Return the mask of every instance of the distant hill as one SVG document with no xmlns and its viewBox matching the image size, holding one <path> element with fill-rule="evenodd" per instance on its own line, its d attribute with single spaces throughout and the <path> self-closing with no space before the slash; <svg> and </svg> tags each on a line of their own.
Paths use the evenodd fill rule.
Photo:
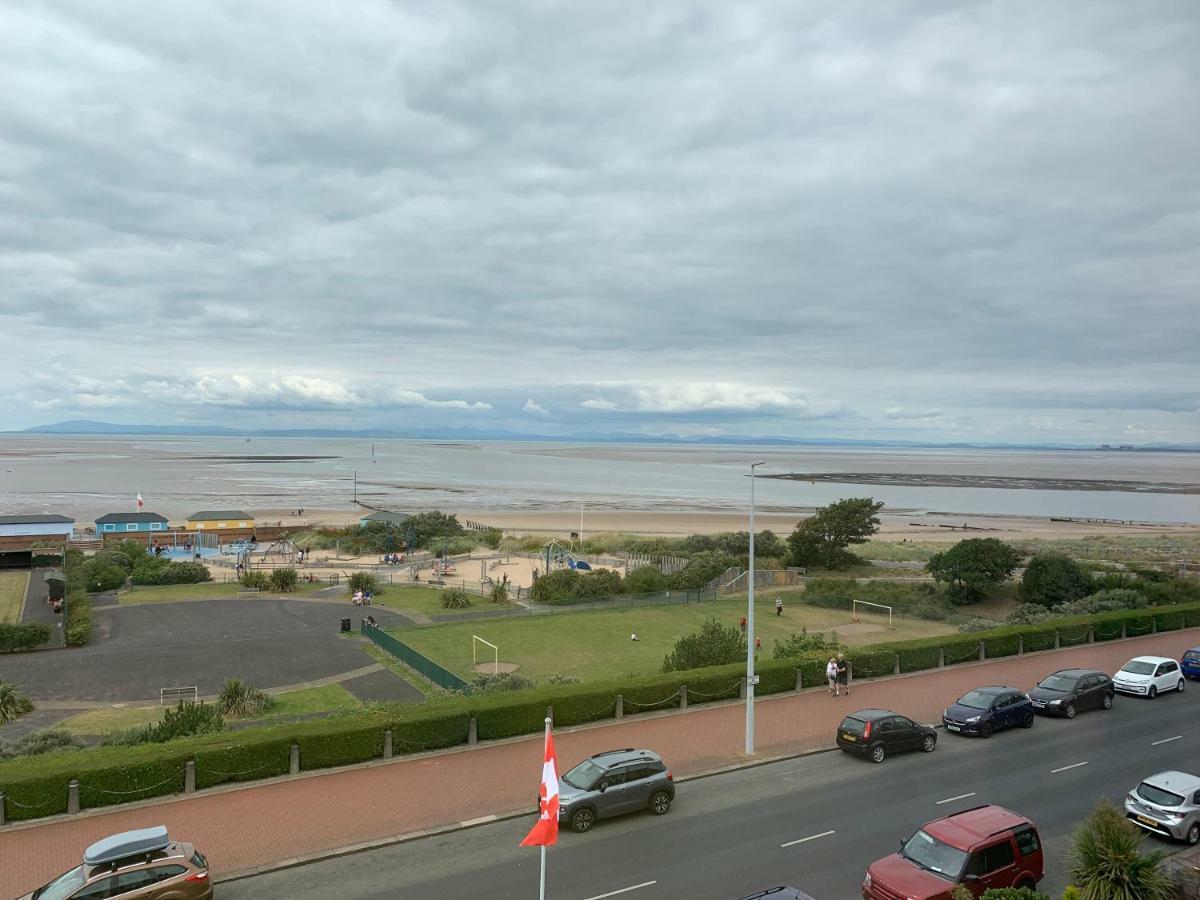
<svg viewBox="0 0 1200 900">
<path fill-rule="evenodd" d="M 673 434 L 652 435 L 621 433 L 580 433 L 569 435 L 552 435 L 516 432 L 500 429 L 438 428 L 394 430 L 384 429 L 354 430 L 326 429 L 236 429 L 206 425 L 167 425 L 121 424 L 87 420 L 69 420 L 25 429 L 18 433 L 68 435 L 125 435 L 347 438 L 482 441 L 533 441 L 567 443 L 667 443 L 699 445 L 731 445 L 840 447 L 903 447 L 937 449 L 1074 450 L 1097 450 L 1095 445 L 1063 444 L 1017 444 L 950 442 L 946 443 L 825 438 L 793 438 L 764 435 L 729 436 L 684 436 Z M 1200 444 L 1152 445 L 1134 447 L 1131 451 L 1200 452 Z"/>
</svg>

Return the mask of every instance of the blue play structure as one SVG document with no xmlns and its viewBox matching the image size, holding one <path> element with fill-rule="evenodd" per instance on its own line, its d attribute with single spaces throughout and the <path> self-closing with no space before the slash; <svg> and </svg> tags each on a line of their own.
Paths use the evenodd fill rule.
<svg viewBox="0 0 1200 900">
<path fill-rule="evenodd" d="M 591 571 L 591 565 L 585 560 L 579 559 L 574 553 L 572 549 L 556 539 L 546 544 L 543 549 L 543 555 L 546 571 L 549 572 L 556 568 L 564 567 L 570 569 L 580 571 Z"/>
</svg>

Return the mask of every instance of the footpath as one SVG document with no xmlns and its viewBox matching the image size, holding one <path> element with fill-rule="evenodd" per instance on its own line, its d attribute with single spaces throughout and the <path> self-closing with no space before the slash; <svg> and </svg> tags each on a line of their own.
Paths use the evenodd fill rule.
<svg viewBox="0 0 1200 900">
<path fill-rule="evenodd" d="M 0 828 L 0 897 L 18 896 L 79 862 L 85 845 L 115 832 L 163 824 L 173 836 L 193 843 L 208 857 L 216 881 L 514 815 L 533 815 L 542 761 L 542 737 L 538 735 L 459 749 L 289 777 L 18 824 Z M 649 747 L 661 753 L 677 780 L 831 748 L 836 726 L 847 712 L 868 707 L 890 708 L 924 722 L 938 723 L 943 708 L 971 687 L 1004 683 L 1027 691 L 1051 670 L 1090 666 L 1112 673 L 1133 656 L 1151 654 L 1178 657 L 1187 649 L 1200 644 L 1200 629 L 1188 629 L 874 680 L 853 685 L 851 696 L 834 698 L 823 688 L 761 698 L 756 703 L 756 756 L 744 755 L 744 703 L 735 701 L 560 730 L 554 734 L 562 771 L 590 754 L 615 747 Z M 1153 701 L 1119 696 L 1111 715 L 1119 715 L 1122 704 Z M 680 802 L 686 802 L 687 787 L 680 787 Z"/>
</svg>

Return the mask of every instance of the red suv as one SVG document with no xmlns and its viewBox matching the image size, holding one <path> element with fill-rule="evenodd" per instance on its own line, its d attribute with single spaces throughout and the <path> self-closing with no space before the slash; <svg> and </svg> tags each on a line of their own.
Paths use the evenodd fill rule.
<svg viewBox="0 0 1200 900">
<path fill-rule="evenodd" d="M 928 823 L 902 844 L 899 852 L 870 864 L 862 885 L 862 897 L 866 900 L 949 900 L 955 885 L 964 884 L 978 899 L 988 888 L 1027 887 L 1033 889 L 1043 876 L 1043 856 L 1038 830 L 1029 819 L 997 806 L 987 805 L 962 811 Z"/>
</svg>

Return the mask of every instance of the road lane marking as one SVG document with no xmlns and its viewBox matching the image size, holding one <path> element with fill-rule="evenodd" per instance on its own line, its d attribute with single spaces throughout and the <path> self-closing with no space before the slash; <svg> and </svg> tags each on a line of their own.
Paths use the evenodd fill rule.
<svg viewBox="0 0 1200 900">
<path fill-rule="evenodd" d="M 601 900 L 639 889 L 657 884 L 657 881 L 653 880 L 642 883 L 588 898 L 585 900 Z"/>
<path fill-rule="evenodd" d="M 1080 767 L 1088 765 L 1086 761 L 1051 770 L 1051 775 Z"/>
<path fill-rule="evenodd" d="M 1152 741 L 1151 746 L 1155 746 L 1182 739 L 1183 735 L 1179 735 L 1172 737 L 1153 742 Z"/>
<path fill-rule="evenodd" d="M 971 797 L 976 796 L 976 792 L 971 792 L 937 801 L 935 805 L 941 805 L 964 799 Z"/>
<path fill-rule="evenodd" d="M 781 844 L 780 847 L 785 848 L 820 838 L 835 834 L 836 830 L 830 830 L 825 832 L 824 832 L 796 840 Z"/>
</svg>

